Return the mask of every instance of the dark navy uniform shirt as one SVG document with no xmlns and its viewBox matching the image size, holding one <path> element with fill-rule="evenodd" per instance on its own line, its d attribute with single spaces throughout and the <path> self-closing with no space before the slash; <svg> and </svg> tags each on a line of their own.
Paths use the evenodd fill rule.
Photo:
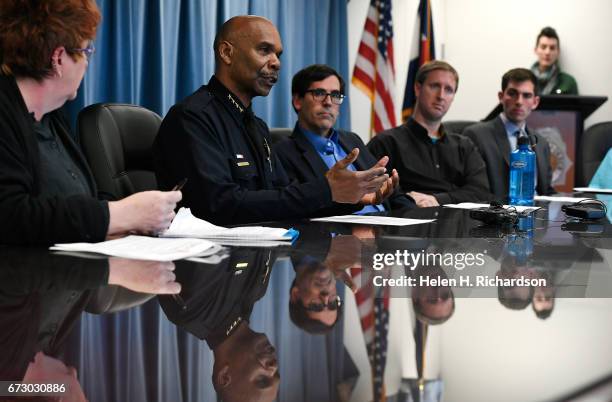
<svg viewBox="0 0 612 402">
<path fill-rule="evenodd" d="M 273 250 L 262 248 L 233 248 L 230 256 L 217 265 L 209 267 L 187 262 L 177 264 L 176 274 L 178 283 L 184 284 L 181 291 L 182 302 L 178 303 L 174 298 L 168 296 L 160 297 L 159 302 L 169 320 L 185 330 L 206 341 L 212 351 L 230 336 L 242 322 L 248 322 L 255 303 L 266 294 L 271 271 L 278 255 Z"/>
<path fill-rule="evenodd" d="M 191 208 L 194 215 L 217 224 L 236 224 L 307 217 L 315 214 L 317 210 L 332 205 L 331 191 L 325 177 L 309 183 L 290 183 L 285 171 L 270 147 L 271 142 L 268 128 L 262 120 L 252 115 L 252 111 L 213 76 L 209 83 L 170 109 L 161 126 L 154 145 L 154 155 L 156 174 L 161 189 L 168 190 L 184 178 L 189 178 L 184 188 L 182 205 Z M 248 134 L 246 120 L 252 119 L 253 132 Z"/>
</svg>

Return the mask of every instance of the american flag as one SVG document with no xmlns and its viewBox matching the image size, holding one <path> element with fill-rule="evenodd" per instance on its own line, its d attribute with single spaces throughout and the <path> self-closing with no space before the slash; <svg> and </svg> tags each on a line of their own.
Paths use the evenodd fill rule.
<svg viewBox="0 0 612 402">
<path fill-rule="evenodd" d="M 368 96 L 372 103 L 372 109 L 371 132 L 376 133 L 395 127 L 396 123 L 394 103 L 394 92 L 395 78 L 393 48 L 393 33 L 391 13 L 391 0 L 371 0 L 360 44 L 353 74 L 352 82 Z"/>
<path fill-rule="evenodd" d="M 415 24 L 415 32 L 413 36 L 413 42 L 406 86 L 402 109 L 402 118 L 404 122 L 412 115 L 416 99 L 414 89 L 415 80 L 418 69 L 424 64 L 435 59 L 435 49 L 430 0 L 420 0 L 416 23 Z"/>
<path fill-rule="evenodd" d="M 371 369 L 373 390 L 373 402 L 384 402 L 386 399 L 386 393 L 384 381 L 384 375 L 386 364 L 388 336 L 389 314 L 389 306 L 390 296 L 388 287 L 374 287 L 372 280 L 372 269 L 351 268 L 351 275 L 354 281 L 359 287 L 355 294 L 361 325 Z"/>
</svg>

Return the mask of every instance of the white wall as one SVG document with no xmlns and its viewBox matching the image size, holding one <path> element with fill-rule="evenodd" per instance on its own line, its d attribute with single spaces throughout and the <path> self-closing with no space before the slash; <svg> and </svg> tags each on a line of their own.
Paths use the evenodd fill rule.
<svg viewBox="0 0 612 402">
<path fill-rule="evenodd" d="M 457 299 L 455 315 L 441 327 L 442 332 L 441 343 L 442 369 L 440 375 L 444 382 L 444 401 L 501 402 L 552 400 L 576 390 L 610 373 L 612 357 L 612 350 L 607 346 L 612 335 L 612 324 L 609 319 L 612 299 L 556 299 L 553 314 L 546 320 L 537 319 L 530 308 L 520 311 L 506 309 L 495 299 Z"/>
<path fill-rule="evenodd" d="M 521 66 L 528 67 L 536 60 L 533 51 L 536 37 L 542 27 L 549 25 L 556 29 L 561 39 L 561 67 L 576 78 L 581 95 L 604 95 L 612 98 L 612 26 L 609 22 L 612 18 L 612 2 L 608 0 L 517 0 L 510 1 L 494 0 L 432 0 L 432 8 L 437 57 L 448 61 L 458 70 L 460 77 L 459 91 L 446 119 L 480 120 L 495 106 L 502 74 L 509 69 Z M 418 4 L 418 0 L 393 0 L 394 41 L 396 66 L 396 115 L 400 113 Z M 351 0 L 348 4 L 349 62 L 354 65 L 369 0 Z M 351 128 L 367 141 L 370 123 L 370 104 L 366 96 L 350 84 L 349 93 L 351 104 Z M 612 99 L 608 101 L 585 122 L 586 127 L 597 122 L 612 120 Z"/>
<path fill-rule="evenodd" d="M 425 379 L 442 379 L 444 383 L 444 401 L 506 402 L 555 399 L 609 374 L 612 360 L 612 349 L 607 346 L 612 335 L 612 323 L 609 319 L 612 306 L 612 299 L 556 299 L 553 314 L 546 320 L 537 319 L 530 306 L 520 311 L 510 310 L 502 306 L 496 298 L 457 298 L 455 314 L 444 325 L 430 327 L 427 340 Z M 401 378 L 416 378 L 415 344 L 412 332 L 413 314 L 409 298 L 391 298 L 390 327 L 385 380 L 388 396 L 398 391 Z M 371 402 L 371 378 L 367 369 L 369 365 L 354 298 L 347 296 L 344 325 L 345 346 L 361 372 L 349 402 Z"/>
</svg>

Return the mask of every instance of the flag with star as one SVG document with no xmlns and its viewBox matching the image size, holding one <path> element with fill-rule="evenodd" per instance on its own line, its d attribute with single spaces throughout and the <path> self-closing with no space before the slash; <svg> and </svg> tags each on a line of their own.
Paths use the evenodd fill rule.
<svg viewBox="0 0 612 402">
<path fill-rule="evenodd" d="M 402 120 L 405 122 L 412 115 L 416 99 L 414 89 L 418 69 L 424 64 L 435 59 L 435 52 L 434 35 L 430 0 L 420 0 L 416 23 L 415 24 L 415 32 L 413 36 L 413 43 L 411 51 L 411 57 L 402 108 Z"/>
</svg>

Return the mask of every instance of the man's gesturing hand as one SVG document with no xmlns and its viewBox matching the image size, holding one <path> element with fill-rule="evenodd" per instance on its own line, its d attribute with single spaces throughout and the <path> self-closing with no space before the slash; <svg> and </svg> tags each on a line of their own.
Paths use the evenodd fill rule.
<svg viewBox="0 0 612 402">
<path fill-rule="evenodd" d="M 394 193 L 399 184 L 399 175 L 394 168 L 391 175 L 379 190 L 374 193 L 369 193 L 365 195 L 361 198 L 361 203 L 367 205 L 377 205 L 381 203 Z M 390 159 L 386 156 L 385 156 L 379 160 L 375 166 L 385 167 Z"/>
<path fill-rule="evenodd" d="M 377 193 L 390 177 L 385 173 L 386 169 L 378 164 L 367 170 L 363 171 L 352 171 L 347 168 L 357 159 L 359 153 L 359 149 L 355 148 L 343 159 L 338 162 L 325 174 L 331 189 L 333 201 L 341 203 L 350 203 L 354 204 L 360 202 L 364 195 L 371 193 Z"/>
</svg>

